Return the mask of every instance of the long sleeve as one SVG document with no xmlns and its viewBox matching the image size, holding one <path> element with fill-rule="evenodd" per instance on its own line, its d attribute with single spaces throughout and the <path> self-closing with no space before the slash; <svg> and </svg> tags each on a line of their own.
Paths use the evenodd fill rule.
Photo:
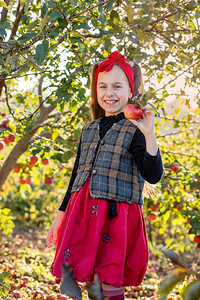
<svg viewBox="0 0 200 300">
<path fill-rule="evenodd" d="M 129 151 L 134 157 L 136 163 L 142 177 L 148 182 L 152 184 L 154 184 L 158 182 L 161 178 L 163 173 L 163 165 L 159 149 L 156 156 L 154 156 L 150 155 L 146 150 L 146 145 L 145 138 L 142 132 L 138 129 L 137 129 L 132 140 Z"/>
<path fill-rule="evenodd" d="M 81 146 L 81 142 L 79 142 L 77 153 L 76 159 L 74 165 L 72 173 L 68 187 L 67 191 L 61 204 L 59 208 L 60 211 L 65 211 L 68 203 L 71 196 L 71 192 L 73 184 L 77 174 L 78 165 L 79 165 L 80 152 Z"/>
</svg>

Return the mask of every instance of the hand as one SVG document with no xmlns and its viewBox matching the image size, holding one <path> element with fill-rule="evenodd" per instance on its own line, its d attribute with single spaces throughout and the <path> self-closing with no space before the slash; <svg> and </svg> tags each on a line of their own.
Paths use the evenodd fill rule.
<svg viewBox="0 0 200 300">
<path fill-rule="evenodd" d="M 142 115 L 143 119 L 140 119 L 137 121 L 130 119 L 129 120 L 140 129 L 140 130 L 145 136 L 149 135 L 154 134 L 154 125 L 155 121 L 154 112 L 148 108 L 147 107 L 143 107 L 142 109 L 143 113 Z"/>
<path fill-rule="evenodd" d="M 65 212 L 61 211 L 59 211 L 49 230 L 47 236 L 46 243 L 47 241 L 47 247 L 49 248 L 55 244 L 57 244 L 59 234 L 61 225 Z"/>
</svg>

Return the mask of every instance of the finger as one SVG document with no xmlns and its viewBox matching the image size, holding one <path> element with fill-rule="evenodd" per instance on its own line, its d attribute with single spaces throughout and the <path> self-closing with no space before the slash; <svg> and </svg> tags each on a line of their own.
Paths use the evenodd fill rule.
<svg viewBox="0 0 200 300">
<path fill-rule="evenodd" d="M 55 230 L 53 230 L 53 240 L 54 244 L 57 244 L 58 239 L 59 229 Z"/>
<path fill-rule="evenodd" d="M 52 230 L 48 232 L 47 239 L 47 247 L 50 248 L 51 247 L 51 243 L 53 238 L 53 234 Z"/>
</svg>

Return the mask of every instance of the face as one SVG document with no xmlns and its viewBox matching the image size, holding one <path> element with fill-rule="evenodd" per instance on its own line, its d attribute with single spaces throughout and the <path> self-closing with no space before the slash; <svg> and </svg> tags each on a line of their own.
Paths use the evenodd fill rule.
<svg viewBox="0 0 200 300">
<path fill-rule="evenodd" d="M 132 95 L 129 83 L 127 78 L 125 74 L 122 69 L 115 65 L 114 65 L 112 69 L 108 72 L 107 71 L 99 73 L 97 81 L 97 100 L 100 106 L 105 110 L 105 114 L 106 116 L 115 115 L 119 113 L 124 111 L 124 109 L 127 105 L 128 99 L 132 97 Z"/>
</svg>

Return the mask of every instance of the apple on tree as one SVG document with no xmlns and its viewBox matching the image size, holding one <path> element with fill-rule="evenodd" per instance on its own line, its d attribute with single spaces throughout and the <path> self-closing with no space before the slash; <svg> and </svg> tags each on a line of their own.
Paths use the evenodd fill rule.
<svg viewBox="0 0 200 300">
<path fill-rule="evenodd" d="M 53 179 L 50 177 L 45 177 L 45 180 L 44 181 L 46 185 L 51 185 L 53 183 Z"/>
<path fill-rule="evenodd" d="M 31 164 L 35 164 L 38 160 L 38 157 L 36 156 L 31 156 L 30 159 Z"/>
<path fill-rule="evenodd" d="M 173 163 L 169 165 L 169 169 L 173 171 L 174 172 L 178 172 L 179 168 L 179 166 L 180 165 L 176 164 Z"/>
</svg>

